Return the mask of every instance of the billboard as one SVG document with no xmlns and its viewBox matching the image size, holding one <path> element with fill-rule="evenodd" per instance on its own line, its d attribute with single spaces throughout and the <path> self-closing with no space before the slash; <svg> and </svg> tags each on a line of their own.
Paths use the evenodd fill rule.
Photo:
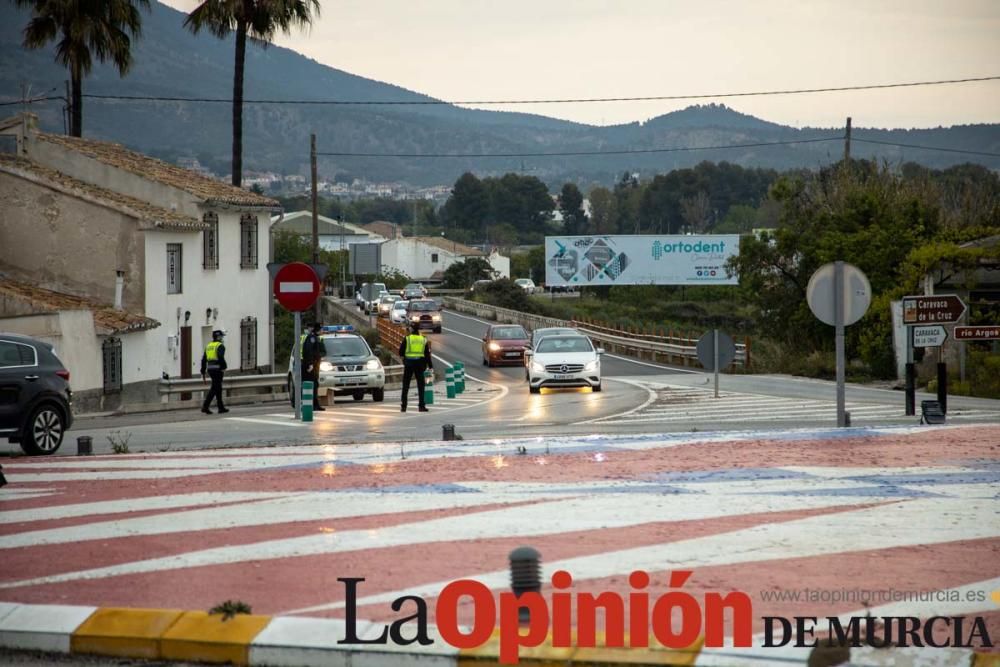
<svg viewBox="0 0 1000 667">
<path fill-rule="evenodd" d="M 636 285 L 641 284 L 674 285 L 708 284 L 715 285 L 736 285 L 739 277 L 728 275 L 724 266 L 729 258 L 738 255 L 740 236 L 735 235 L 630 235 L 545 237 L 546 286 Z"/>
</svg>

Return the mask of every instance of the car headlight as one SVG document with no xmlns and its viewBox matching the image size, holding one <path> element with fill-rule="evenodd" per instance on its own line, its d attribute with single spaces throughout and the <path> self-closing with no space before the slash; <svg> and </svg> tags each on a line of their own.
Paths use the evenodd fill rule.
<svg viewBox="0 0 1000 667">
<path fill-rule="evenodd" d="M 592 371 L 596 370 L 598 363 L 596 359 L 585 364 L 583 370 L 586 371 Z"/>
<path fill-rule="evenodd" d="M 335 368 L 332 363 L 327 361 L 321 361 L 320 366 L 320 371 L 331 371 Z"/>
<path fill-rule="evenodd" d="M 490 342 L 488 345 L 488 349 L 491 351 L 499 351 L 501 348 L 499 344 L 495 342 Z"/>
<path fill-rule="evenodd" d="M 544 372 L 545 368 L 544 365 L 536 361 L 532 361 L 530 365 L 530 369 L 535 372 Z"/>
<path fill-rule="evenodd" d="M 432 317 L 433 320 L 439 320 L 441 319 L 441 315 L 439 314 L 433 314 Z"/>
<path fill-rule="evenodd" d="M 365 365 L 366 370 L 380 370 L 382 367 L 380 361 L 377 359 L 369 359 Z"/>
<path fill-rule="evenodd" d="M 412 321 L 419 321 L 420 318 L 419 315 L 412 315 L 411 318 Z"/>
</svg>

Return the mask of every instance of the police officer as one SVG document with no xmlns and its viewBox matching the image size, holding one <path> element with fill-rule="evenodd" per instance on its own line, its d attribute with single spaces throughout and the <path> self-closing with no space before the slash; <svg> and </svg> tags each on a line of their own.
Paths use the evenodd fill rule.
<svg viewBox="0 0 1000 667">
<path fill-rule="evenodd" d="M 401 401 L 401 413 L 406 411 L 408 394 L 411 377 L 416 376 L 419 412 L 428 412 L 424 399 L 425 384 L 424 371 L 429 368 L 433 370 L 431 358 L 430 341 L 419 333 L 419 324 L 413 323 L 411 327 L 411 334 L 404 337 L 399 349 L 399 355 L 404 361 L 404 370 Z"/>
<path fill-rule="evenodd" d="M 225 334 L 223 330 L 214 330 L 212 334 L 213 339 L 206 347 L 201 362 L 201 375 L 204 382 L 206 373 L 211 377 L 211 387 L 205 398 L 201 411 L 206 414 L 212 414 L 210 407 L 213 396 L 216 400 L 219 414 L 230 411 L 223 406 L 222 380 L 227 366 L 225 358 L 225 347 L 222 341 Z"/>
<path fill-rule="evenodd" d="M 320 405 L 318 395 L 320 365 L 322 360 L 326 356 L 327 351 L 320 335 L 322 324 L 318 321 L 312 324 L 311 330 L 300 339 L 301 370 L 302 381 L 313 381 L 313 411 L 323 411 L 326 409 Z"/>
</svg>

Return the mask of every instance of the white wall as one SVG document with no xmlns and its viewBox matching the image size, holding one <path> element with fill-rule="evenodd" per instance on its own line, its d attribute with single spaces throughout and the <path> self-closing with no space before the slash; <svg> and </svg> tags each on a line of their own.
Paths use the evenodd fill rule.
<svg viewBox="0 0 1000 667">
<path fill-rule="evenodd" d="M 330 251 L 339 251 L 346 248 L 351 244 L 356 244 L 373 242 L 368 235 L 360 235 L 346 234 L 342 237 L 338 234 L 321 234 L 319 237 L 319 244 L 322 249 Z M 311 243 L 311 239 L 307 236 L 307 240 Z M 340 244 L 343 237 L 344 245 Z"/>
<path fill-rule="evenodd" d="M 511 278 L 510 271 L 510 259 L 511 258 L 497 254 L 489 256 L 488 261 L 493 269 L 499 273 L 498 278 Z M 525 276 L 517 276 L 521 278 Z"/>
<path fill-rule="evenodd" d="M 70 386 L 75 391 L 103 388 L 103 376 L 101 340 L 96 336 L 92 314 L 88 309 L 41 314 L 7 317 L 0 320 L 0 328 L 7 332 L 25 335 L 53 345 L 59 358 L 70 374 Z"/>
<path fill-rule="evenodd" d="M 463 261 L 464 257 L 457 257 L 450 252 L 446 250 L 425 244 L 416 240 L 403 238 L 386 241 L 382 246 L 382 262 L 383 266 L 397 270 L 416 280 L 427 279 L 436 271 L 444 271 L 453 263 Z M 433 262 L 431 257 L 436 254 L 438 262 Z"/>
<path fill-rule="evenodd" d="M 240 369 L 240 321 L 247 316 L 257 317 L 257 366 L 267 365 L 270 360 L 270 332 L 268 310 L 271 300 L 271 285 L 266 266 L 268 261 L 268 215 L 258 215 L 258 269 L 240 269 L 240 212 L 216 211 L 219 217 L 219 270 L 203 270 L 202 232 L 151 232 L 146 234 L 145 248 L 147 273 L 146 290 L 146 315 L 161 322 L 161 327 L 144 333 L 141 339 L 123 349 L 123 374 L 125 383 L 160 378 L 163 371 L 174 377 L 181 375 L 179 344 L 170 349 L 169 338 L 179 335 L 179 329 L 184 323 L 184 313 L 190 310 L 191 316 L 188 325 L 192 327 L 192 375 L 197 376 L 204 347 L 209 341 L 203 340 L 202 329 L 226 329 L 227 361 L 231 370 Z M 182 243 L 182 293 L 166 294 L 166 249 L 168 243 Z M 205 317 L 207 309 L 218 310 L 218 316 Z"/>
</svg>

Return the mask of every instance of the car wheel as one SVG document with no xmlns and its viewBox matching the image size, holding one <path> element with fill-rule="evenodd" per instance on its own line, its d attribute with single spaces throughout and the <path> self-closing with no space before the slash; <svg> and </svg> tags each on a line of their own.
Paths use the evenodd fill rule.
<svg viewBox="0 0 1000 667">
<path fill-rule="evenodd" d="M 602 390 L 602 386 L 599 382 L 599 384 L 592 386 L 592 392 L 601 392 Z"/>
<path fill-rule="evenodd" d="M 529 386 L 529 392 L 532 394 L 539 394 L 540 392 L 540 387 Z"/>
<path fill-rule="evenodd" d="M 434 328 L 433 331 L 434 333 L 438 333 L 438 334 L 442 333 L 442 328 L 440 327 L 436 328 Z"/>
<path fill-rule="evenodd" d="M 487 359 L 484 357 L 483 356 L 482 363 L 484 366 L 488 365 Z"/>
<path fill-rule="evenodd" d="M 384 398 L 384 389 L 382 388 L 372 390 L 372 397 L 374 402 L 383 402 Z"/>
<path fill-rule="evenodd" d="M 295 406 L 295 393 L 293 383 L 293 378 L 291 374 L 288 374 L 287 389 L 291 406 L 294 408 Z"/>
<path fill-rule="evenodd" d="M 29 455 L 50 455 L 57 451 L 62 443 L 65 431 L 65 418 L 62 412 L 55 404 L 45 403 L 35 408 L 25 426 L 21 441 L 22 450 Z"/>
<path fill-rule="evenodd" d="M 365 394 L 366 393 L 362 390 L 358 391 L 354 391 L 352 395 L 352 396 L 355 401 L 359 401 L 363 400 Z"/>
</svg>

